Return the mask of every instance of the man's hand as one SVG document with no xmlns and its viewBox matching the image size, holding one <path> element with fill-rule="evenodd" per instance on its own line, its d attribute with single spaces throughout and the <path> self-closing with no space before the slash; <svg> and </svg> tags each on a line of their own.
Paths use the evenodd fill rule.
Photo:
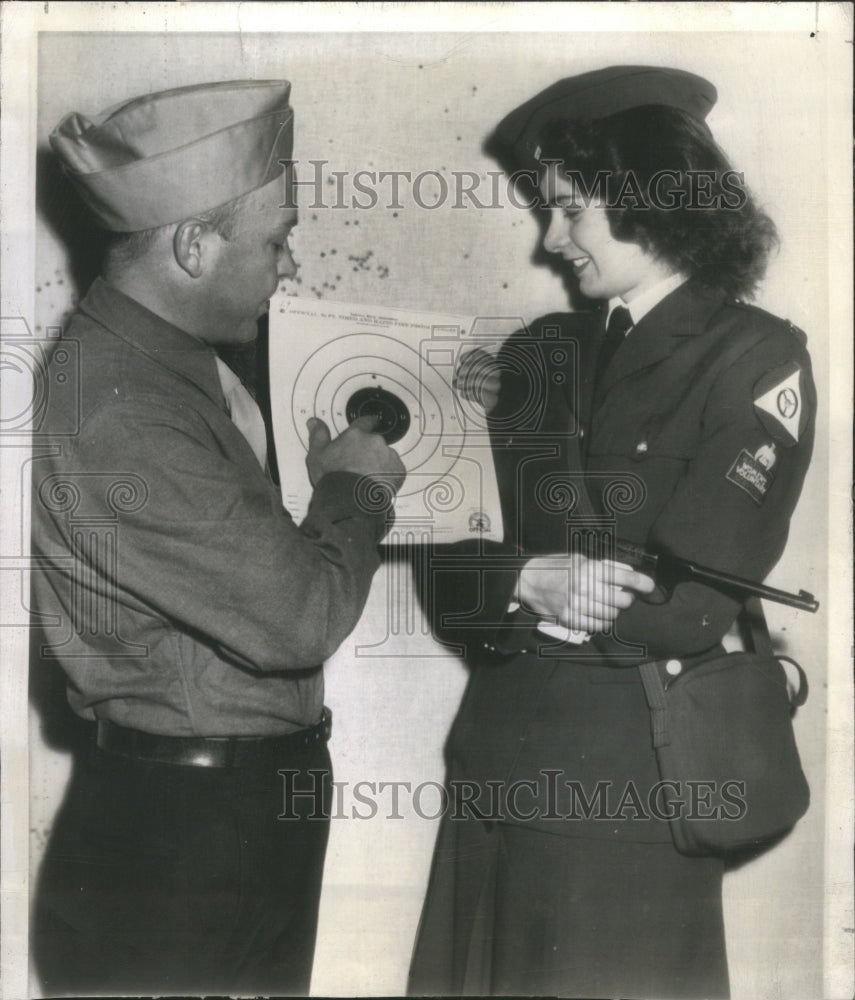
<svg viewBox="0 0 855 1000">
<path fill-rule="evenodd" d="M 488 415 L 494 409 L 498 401 L 501 379 L 500 369 L 495 356 L 480 348 L 476 348 L 463 354 L 459 360 L 453 379 L 453 387 L 463 398 L 481 404 Z"/>
<path fill-rule="evenodd" d="M 363 476 L 372 476 L 387 484 L 397 493 L 406 476 L 405 468 L 398 454 L 387 445 L 381 435 L 371 432 L 377 421 L 373 416 L 362 416 L 353 421 L 346 430 L 333 440 L 326 423 L 318 418 L 310 418 L 307 422 L 309 434 L 309 446 L 306 462 L 311 483 L 315 487 L 327 472 L 346 471 Z"/>
<path fill-rule="evenodd" d="M 537 557 L 527 562 L 520 573 L 518 596 L 520 603 L 529 610 L 546 618 L 556 617 L 560 625 L 572 631 L 595 633 L 607 630 L 620 611 L 631 606 L 637 593 L 651 593 L 655 586 L 653 580 L 625 565 L 608 561 L 592 560 L 577 554 L 570 556 L 555 556 Z"/>
</svg>

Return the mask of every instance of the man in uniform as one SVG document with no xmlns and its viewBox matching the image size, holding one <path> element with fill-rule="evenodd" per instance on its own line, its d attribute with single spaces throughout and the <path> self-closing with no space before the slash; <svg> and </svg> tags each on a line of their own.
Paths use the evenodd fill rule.
<svg viewBox="0 0 855 1000">
<path fill-rule="evenodd" d="M 81 303 L 49 364 L 60 366 L 70 344 L 79 350 L 80 390 L 48 417 L 56 433 L 50 455 L 34 461 L 33 551 L 42 568 L 33 583 L 37 612 L 51 617 L 43 653 L 64 668 L 72 710 L 93 723 L 93 746 L 77 764 L 40 873 L 32 930 L 37 968 L 46 993 L 307 993 L 309 985 L 328 823 L 330 717 L 323 705 L 322 665 L 355 627 L 379 561 L 376 547 L 387 526 L 386 511 L 360 505 L 361 490 L 381 480 L 395 491 L 404 477 L 401 461 L 369 427 L 353 425 L 333 441 L 324 423 L 310 420 L 307 463 L 315 494 L 301 526 L 290 519 L 267 469 L 264 425 L 252 397 L 217 356 L 216 347 L 250 342 L 280 280 L 296 271 L 287 242 L 298 215 L 285 196 L 293 123 L 287 81 L 239 81 L 187 87 L 140 97 L 92 119 L 69 113 L 50 136 L 54 151 L 97 222 L 112 234 L 101 274 Z M 284 804 L 282 770 L 292 787 L 314 792 Z"/>
</svg>

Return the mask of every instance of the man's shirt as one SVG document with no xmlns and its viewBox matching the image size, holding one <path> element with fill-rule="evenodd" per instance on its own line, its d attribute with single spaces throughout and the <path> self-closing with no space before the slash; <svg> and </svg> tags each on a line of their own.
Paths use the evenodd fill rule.
<svg viewBox="0 0 855 1000">
<path fill-rule="evenodd" d="M 49 365 L 48 385 L 58 367 L 58 351 L 77 348 L 80 375 L 73 390 L 54 394 L 47 421 L 51 436 L 40 439 L 33 461 L 33 554 L 42 565 L 33 578 L 34 609 L 44 632 L 41 670 L 56 661 L 68 675 L 70 704 L 77 714 L 147 731 L 172 735 L 273 735 L 317 723 L 324 698 L 321 666 L 356 625 L 378 564 L 377 543 L 387 527 L 385 513 L 365 513 L 357 502 L 358 475 L 332 472 L 321 479 L 304 522 L 298 527 L 283 508 L 279 494 L 228 413 L 212 348 L 169 324 L 99 279 L 81 304 Z"/>
</svg>

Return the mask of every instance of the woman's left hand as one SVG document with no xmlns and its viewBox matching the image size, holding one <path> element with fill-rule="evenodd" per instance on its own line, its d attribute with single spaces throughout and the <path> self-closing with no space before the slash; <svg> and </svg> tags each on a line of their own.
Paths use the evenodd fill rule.
<svg viewBox="0 0 855 1000">
<path fill-rule="evenodd" d="M 501 383 L 500 367 L 495 357 L 481 348 L 476 348 L 465 353 L 460 357 L 453 379 L 453 387 L 463 398 L 480 404 L 488 415 L 497 405 Z"/>
</svg>

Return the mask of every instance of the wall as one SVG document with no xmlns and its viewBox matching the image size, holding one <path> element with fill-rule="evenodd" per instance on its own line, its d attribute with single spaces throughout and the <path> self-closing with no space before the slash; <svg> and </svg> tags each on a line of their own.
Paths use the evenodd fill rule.
<svg viewBox="0 0 855 1000">
<path fill-rule="evenodd" d="M 42 148 L 48 131 L 68 109 L 94 112 L 146 91 L 217 79 L 285 77 L 293 82 L 297 161 L 328 159 L 328 170 L 434 170 L 448 179 L 454 170 L 498 170 L 480 149 L 488 130 L 508 110 L 557 78 L 613 63 L 664 64 L 698 72 L 716 83 L 720 99 L 709 120 L 717 138 L 780 226 L 782 243 L 759 302 L 808 330 L 821 403 L 816 452 L 786 553 L 769 582 L 826 596 L 827 515 L 829 326 L 826 239 L 824 47 L 819 39 L 780 34 L 575 33 L 566 17 L 561 31 L 538 33 L 223 35 L 42 35 L 39 48 L 38 133 Z M 538 228 L 530 213 L 514 209 L 421 208 L 406 196 L 399 210 L 302 207 L 295 243 L 301 271 L 287 291 L 347 301 L 531 318 L 567 304 L 562 278 L 536 257 Z M 821 657 L 827 620 L 769 607 L 770 628 L 812 674 L 812 696 L 796 720 L 797 736 L 813 792 L 812 810 L 784 844 L 726 878 L 726 916 L 734 998 L 773 1000 L 821 996 L 826 696 Z M 419 618 L 404 635 L 377 647 L 388 628 L 388 600 L 404 585 L 393 565 L 378 575 L 364 620 L 327 667 L 328 701 L 335 714 L 333 753 L 347 816 L 355 804 L 346 792 L 358 781 L 441 781 L 441 748 L 464 684 L 463 669 L 430 641 Z M 403 794 L 399 819 L 389 818 L 391 797 L 385 792 L 376 818 L 334 820 L 327 864 L 313 993 L 381 996 L 402 992 L 437 823 L 419 817 Z M 67 774 L 67 757 L 53 731 L 58 715 L 34 709 L 31 724 L 31 867 L 35 871 Z M 37 324 L 40 329 L 62 322 L 79 290 L 63 244 L 42 218 L 36 229 Z M 436 805 L 426 793 L 422 813 Z"/>
</svg>

